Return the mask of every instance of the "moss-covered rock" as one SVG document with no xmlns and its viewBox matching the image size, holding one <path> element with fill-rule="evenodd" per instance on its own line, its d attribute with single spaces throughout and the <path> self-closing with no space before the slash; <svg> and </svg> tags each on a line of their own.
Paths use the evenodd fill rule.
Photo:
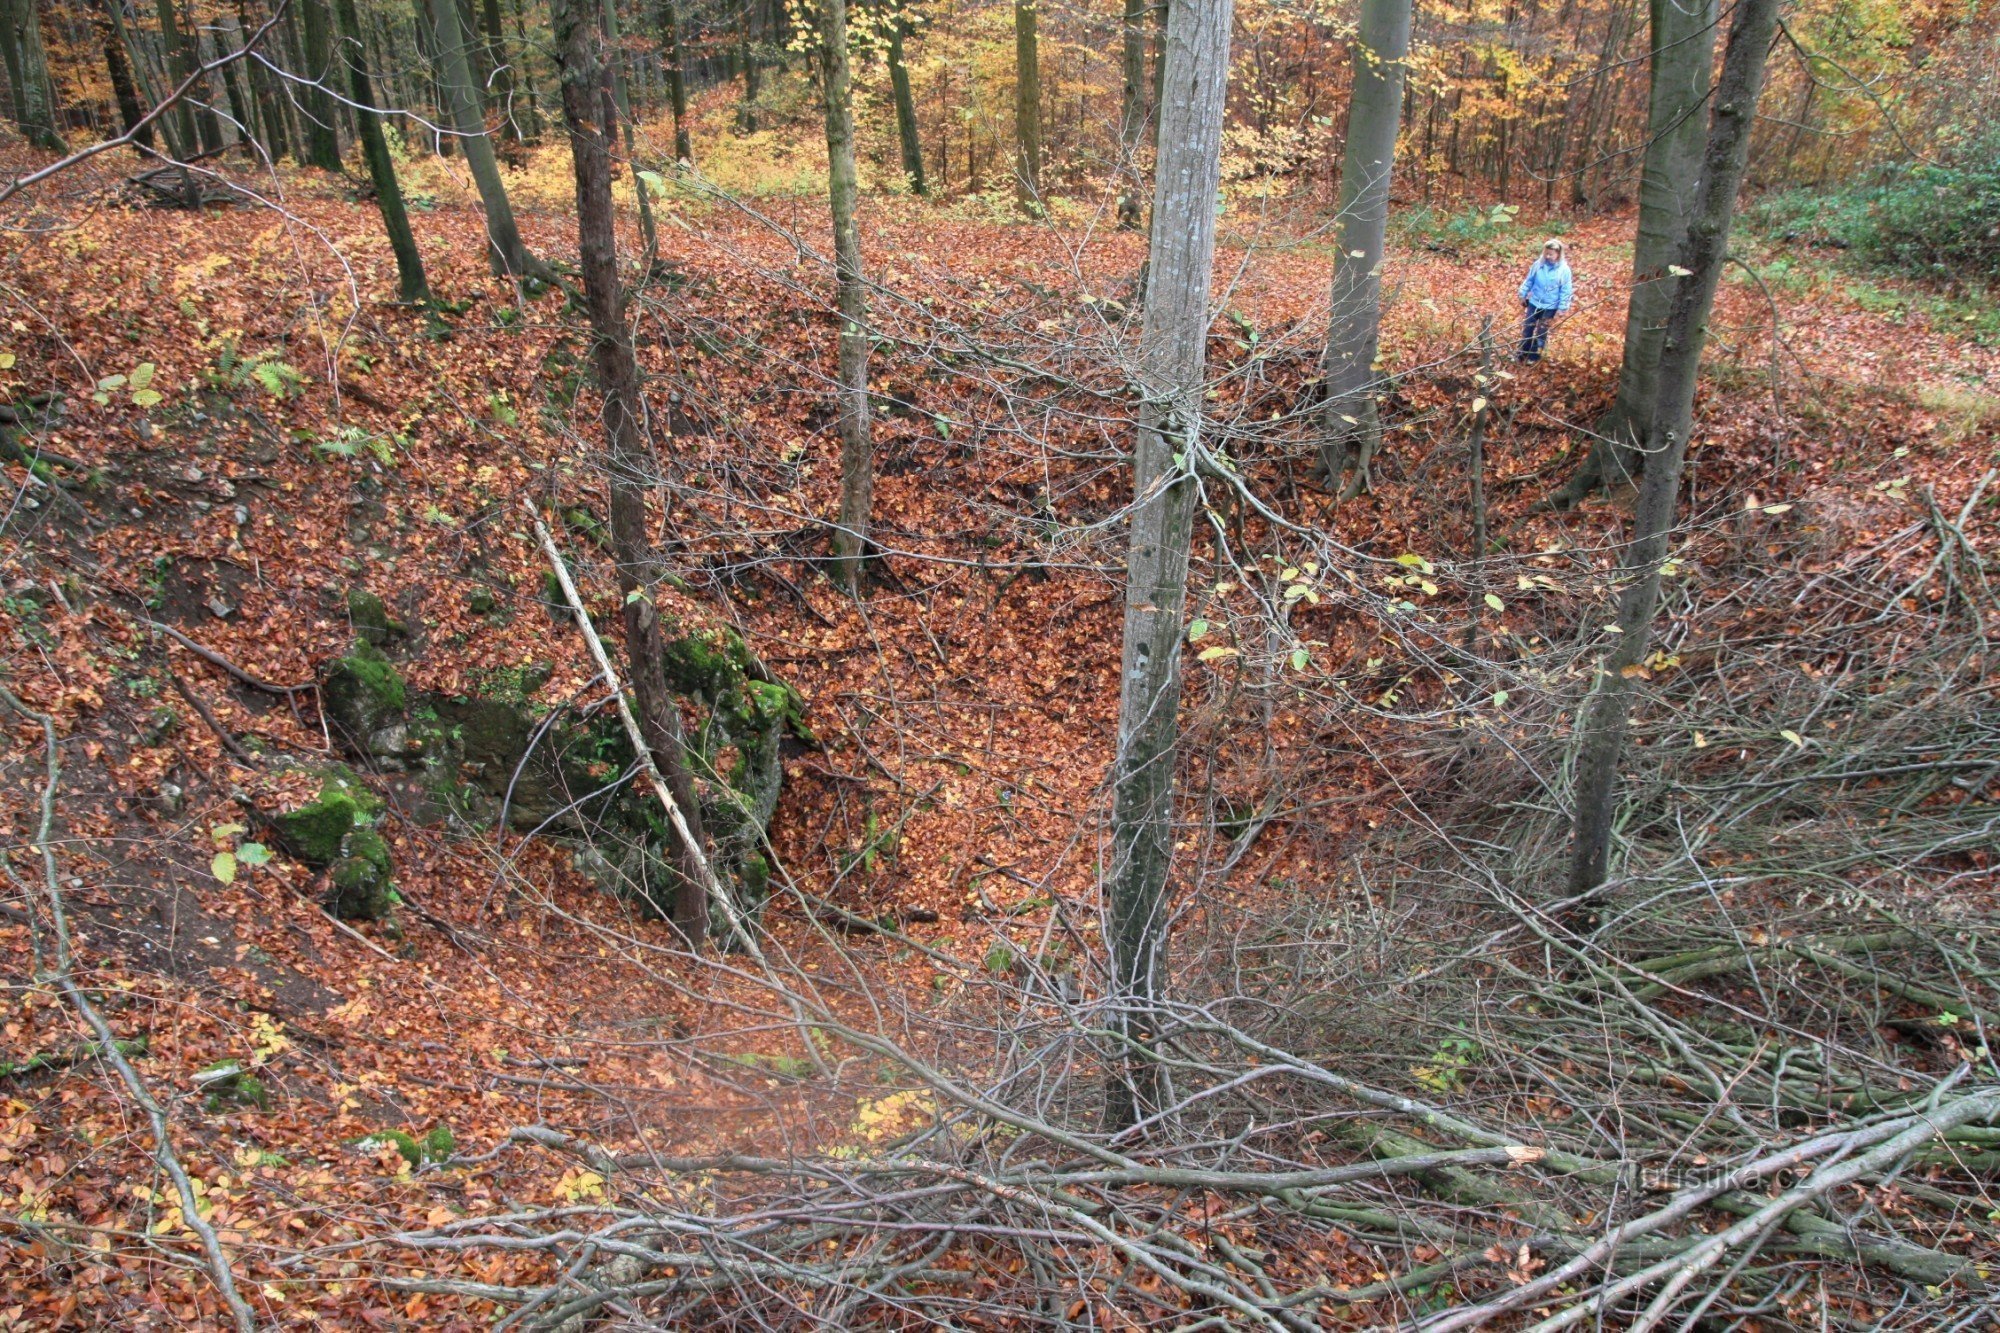
<svg viewBox="0 0 2000 1333">
<path fill-rule="evenodd" d="M 350 620 L 359 639 L 379 648 L 407 635 L 407 626 L 390 615 L 382 597 L 358 587 L 347 594 L 347 607 Z"/>
<path fill-rule="evenodd" d="M 362 827 L 351 830 L 346 839 L 346 854 L 332 864 L 329 874 L 325 905 L 332 914 L 341 919 L 382 920 L 389 916 L 397 900 L 394 892 L 390 854 L 386 843 L 373 828 Z"/>
<path fill-rule="evenodd" d="M 441 1123 L 420 1139 L 401 1129 L 384 1129 L 354 1141 L 350 1145 L 364 1152 L 374 1152 L 385 1146 L 393 1146 L 401 1157 L 412 1167 L 449 1160 L 456 1147 L 455 1136 L 447 1124 Z"/>
<path fill-rule="evenodd" d="M 322 783 L 317 798 L 292 810 L 269 813 L 265 816 L 282 848 L 297 859 L 315 867 L 327 866 L 347 855 L 346 841 L 353 830 L 370 825 L 382 809 L 381 800 L 350 770 L 339 764 L 317 771 Z"/>
<path fill-rule="evenodd" d="M 373 826 L 383 804 L 350 770 L 337 765 L 320 771 L 321 785 L 318 797 L 294 809 L 265 813 L 278 846 L 309 866 L 329 868 L 325 905 L 337 918 L 379 920 L 387 917 L 395 902 L 390 851 Z"/>
<path fill-rule="evenodd" d="M 401 675 L 375 644 L 364 638 L 357 640 L 350 652 L 328 664 L 321 681 L 321 701 L 327 720 L 352 746 L 366 752 L 370 738 L 401 720 L 406 706 L 406 691 Z"/>
</svg>

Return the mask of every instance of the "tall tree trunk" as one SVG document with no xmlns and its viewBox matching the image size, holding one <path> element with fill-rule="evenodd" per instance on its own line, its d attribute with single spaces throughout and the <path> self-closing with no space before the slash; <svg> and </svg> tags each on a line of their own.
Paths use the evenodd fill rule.
<svg viewBox="0 0 2000 1333">
<path fill-rule="evenodd" d="M 1016 53 L 1016 96 L 1015 100 L 1017 197 L 1021 207 L 1032 215 L 1040 213 L 1042 155 L 1041 84 L 1038 53 L 1037 0 L 1015 0 L 1014 9 Z"/>
<path fill-rule="evenodd" d="M 832 535 L 835 581 L 858 595 L 868 551 L 874 477 L 868 383 L 869 340 L 867 302 L 856 216 L 858 188 L 851 95 L 851 75 L 845 0 L 820 0 L 821 77 L 829 161 L 829 194 L 833 226 L 839 324 L 837 361 L 838 429 L 841 445 L 841 484 L 838 524 Z"/>
<path fill-rule="evenodd" d="M 255 127 L 258 119 L 255 107 L 246 93 L 243 81 L 243 60 L 234 60 L 222 65 L 219 71 L 234 135 L 239 144 L 249 144 L 256 151 Z M 214 58 L 219 59 L 234 49 L 229 43 L 227 30 L 222 23 L 214 23 L 207 35 Z"/>
<path fill-rule="evenodd" d="M 411 228 L 399 182 L 378 114 L 355 0 L 333 0 L 339 28 L 339 62 L 346 67 L 349 95 L 355 107 L 357 132 L 398 269 L 400 300 L 413 304 L 429 302 L 431 296 L 419 250 Z"/>
<path fill-rule="evenodd" d="M 1568 889 L 1572 897 L 1597 889 L 1606 879 L 1619 784 L 1618 776 L 1636 680 L 1643 678 L 1690 431 L 1700 360 L 1715 293 L 1725 261 L 1737 193 L 1744 174 L 1769 47 L 1776 32 L 1778 0 L 1737 0 L 1691 211 L 1675 260 L 1682 273 L 1672 279 L 1653 414 L 1645 439 L 1649 459 L 1635 504 L 1634 539 L 1624 554 L 1617 634 L 1600 670 L 1583 721 L 1576 768 L 1575 825 Z"/>
<path fill-rule="evenodd" d="M 1163 1083 L 1149 1050 L 1158 1032 L 1156 1010 L 1166 950 L 1167 888 L 1173 850 L 1174 786 L 1184 609 L 1195 507 L 1194 451 L 1199 442 L 1233 0 L 1174 0 L 1168 25 L 1146 307 L 1138 354 L 1140 386 L 1123 636 L 1120 717 L 1113 777 L 1112 853 L 1106 890 L 1116 1027 L 1127 1046 L 1108 1090 L 1105 1126 L 1122 1131 L 1161 1107 Z"/>
<path fill-rule="evenodd" d="M 743 133 L 754 133 L 758 130 L 757 105 L 761 81 L 761 67 L 753 44 L 751 28 L 755 15 L 755 6 L 745 3 L 740 16 L 735 55 L 744 83 L 743 99 L 738 107 L 738 130 Z"/>
<path fill-rule="evenodd" d="M 910 29 L 899 0 L 890 0 L 887 10 L 887 56 L 904 178 L 911 193 L 922 196 L 927 193 L 921 144 L 910 79 L 904 55 L 904 41 Z"/>
<path fill-rule="evenodd" d="M 248 76 L 258 107 L 263 146 L 272 161 L 288 156 L 290 149 L 285 120 L 279 97 L 273 89 L 269 72 L 261 62 L 252 60 L 249 65 Z M 248 0 L 237 0 L 236 21 L 241 40 L 247 41 L 258 25 L 258 21 L 251 13 Z M 106 0 L 114 10 L 121 0 Z"/>
<path fill-rule="evenodd" d="M 0 45 L 4 45 L 6 66 L 14 101 L 14 119 L 22 135 L 34 146 L 58 153 L 67 147 L 58 127 L 54 92 L 41 31 L 37 0 L 0 0 Z"/>
<path fill-rule="evenodd" d="M 708 930 L 707 888 L 713 876 L 703 843 L 699 806 L 688 771 L 678 707 L 666 685 L 660 616 L 649 596 L 646 576 L 654 562 L 646 521 L 646 497 L 657 468 L 645 426 L 638 368 L 617 272 L 612 186 L 616 107 L 599 35 L 601 11 L 588 0 L 553 0 L 551 16 L 559 71 L 564 119 L 571 141 L 578 218 L 579 266 L 594 343 L 593 362 L 609 449 L 610 528 L 623 606 L 625 641 L 641 733 L 687 824 L 692 839 L 674 842 L 680 877 L 672 917 L 687 939 L 698 944 Z"/>
<path fill-rule="evenodd" d="M 331 50 L 329 18 L 325 0 L 294 0 L 300 14 L 303 37 L 304 77 L 309 81 L 303 89 L 302 103 L 306 119 L 305 165 L 338 172 L 342 166 L 335 116 L 335 100 L 328 95 L 327 88 L 335 79 Z"/>
<path fill-rule="evenodd" d="M 1709 92 L 1717 19 L 1717 0 L 1650 0 L 1650 78 L 1649 107 L 1638 226 L 1617 399 L 1595 428 L 1597 438 L 1585 462 L 1553 500 L 1561 507 L 1575 504 L 1599 486 L 1616 486 L 1636 477 L 1645 464 L 1638 443 L 1651 424 L 1659 380 L 1665 323 L 1675 285 L 1666 271 L 1688 229 L 1692 199 L 1688 187 L 1700 170 L 1705 138 L 1702 109 Z"/>
<path fill-rule="evenodd" d="M 171 85 L 166 95 L 170 96 L 194 75 L 196 68 L 180 29 L 173 0 L 156 0 L 156 12 L 161 25 L 163 49 Z M 203 142 L 189 98 L 200 95 L 198 87 L 190 87 L 186 95 L 177 99 L 166 117 L 167 135 L 171 150 L 177 158 L 185 160 L 196 155 Z M 190 207 L 198 206 L 199 194 L 191 173 L 183 172 Z"/>
<path fill-rule="evenodd" d="M 484 43 L 489 67 L 492 71 L 491 98 L 499 110 L 502 137 L 512 142 L 520 142 L 522 135 L 513 102 L 513 71 L 508 51 L 504 24 L 498 0 L 484 0 L 482 11 Z"/>
<path fill-rule="evenodd" d="M 121 9 L 123 0 L 100 0 L 102 10 L 97 20 L 107 70 L 125 132 L 130 133 L 139 126 L 134 142 L 147 149 L 153 148 L 155 138 L 150 123 L 140 127 L 146 113 L 140 97 L 128 53 Z"/>
<path fill-rule="evenodd" d="M 657 255 L 658 240 L 649 187 L 641 173 L 635 143 L 628 81 L 623 73 L 622 38 L 618 21 L 616 0 L 601 0 L 602 23 L 607 47 L 606 67 L 613 92 L 618 121 L 621 126 L 627 163 L 633 177 L 644 248 L 644 265 L 649 269 Z"/>
<path fill-rule="evenodd" d="M 513 12 L 516 34 L 516 50 L 520 51 L 519 84 L 526 93 L 526 112 L 521 125 L 526 142 L 538 142 L 542 133 L 542 119 L 539 104 L 539 97 L 530 62 L 530 48 L 527 38 L 523 13 L 527 0 L 514 0 Z"/>
<path fill-rule="evenodd" d="M 1363 0 L 1353 52 L 1353 82 L 1339 198 L 1337 253 L 1332 281 L 1330 326 L 1325 358 L 1327 394 L 1322 462 L 1329 484 L 1338 487 L 1347 468 L 1354 470 L 1340 498 L 1349 498 L 1367 485 L 1370 465 L 1381 438 L 1378 355 L 1381 308 L 1381 272 L 1411 24 L 1411 0 Z"/>
<path fill-rule="evenodd" d="M 468 37 L 461 23 L 457 0 L 430 0 L 445 96 L 449 106 L 451 126 L 457 131 L 465 157 L 483 203 L 490 245 L 489 258 L 496 273 L 516 277 L 541 276 L 545 268 L 528 253 L 521 238 L 499 171 L 477 92 L 472 85 L 467 55 Z"/>
<path fill-rule="evenodd" d="M 1118 225 L 1125 230 L 1138 229 L 1142 214 L 1141 192 L 1143 181 L 1139 163 L 1147 118 L 1146 43 L 1145 22 L 1149 0 L 1125 0 L 1122 18 L 1122 97 L 1120 131 L 1119 191 L 1117 201 Z"/>
<path fill-rule="evenodd" d="M 677 0 L 660 0 L 659 17 L 663 45 L 668 57 L 667 82 L 674 129 L 676 161 L 689 164 L 693 160 L 686 99 L 686 84 Z"/>
</svg>

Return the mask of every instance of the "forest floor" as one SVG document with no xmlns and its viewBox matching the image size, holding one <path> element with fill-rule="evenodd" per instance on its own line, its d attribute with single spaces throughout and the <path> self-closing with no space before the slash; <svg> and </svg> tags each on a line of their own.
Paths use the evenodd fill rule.
<svg viewBox="0 0 2000 1333">
<path fill-rule="evenodd" d="M 274 1323 L 449 1327 L 484 1315 L 370 1280 L 394 1257 L 368 1238 L 508 1207 L 601 1198 L 606 1182 L 571 1157 L 518 1148 L 456 1170 L 417 1169 L 380 1131 L 449 1128 L 462 1154 L 489 1153 L 512 1127 L 548 1123 L 620 1151 L 787 1153 L 874 1133 L 897 1112 L 895 1074 L 857 1057 L 820 1076 L 771 995 L 745 976 L 679 968 L 672 931 L 593 888 L 563 844 L 398 813 L 387 827 L 403 906 L 394 926 L 337 924 L 318 907 L 311 870 L 282 856 L 218 882 L 213 860 L 247 839 L 244 793 L 262 779 L 180 703 L 184 687 L 230 736 L 262 753 L 317 757 L 331 748 L 308 694 L 248 688 L 153 629 L 165 623 L 261 681 L 304 686 L 354 642 L 347 593 L 371 589 L 412 629 L 398 663 L 413 689 L 455 695 L 522 668 L 548 668 L 541 700 L 573 699 L 595 675 L 569 618 L 543 601 L 546 566 L 520 510 L 590 507 L 598 442 L 575 371 L 587 350 L 559 290 L 528 301 L 486 274 L 476 216 L 449 204 L 417 218 L 443 318 L 397 307 L 377 214 L 335 180 L 286 176 L 282 211 L 250 204 L 193 214 L 128 206 L 110 179 L 79 175 L 0 243 L 0 399 L 62 393 L 62 413 L 36 440 L 72 487 L 51 488 L 8 463 L 8 539 L 0 556 L 0 682 L 57 723 L 61 764 L 54 843 L 83 984 L 123 1038 L 146 1041 L 137 1067 L 161 1101 L 254 1305 Z M 769 945 L 802 974 L 856 969 L 900 1003 L 904 1038 L 945 1048 L 925 1022 L 969 999 L 996 947 L 1029 953 L 1094 930 L 1098 819 L 1114 730 L 1121 591 L 1095 530 L 1123 504 L 1122 419 L 1022 386 L 1103 378 L 1139 241 L 955 220 L 900 201 L 871 208 L 866 236 L 896 345 L 878 356 L 879 524 L 891 575 L 860 605 L 815 575 L 813 518 L 832 512 L 831 337 L 819 267 L 778 227 L 715 205 L 677 204 L 640 329 L 680 497 L 669 517 L 690 587 L 662 604 L 685 623 L 729 623 L 805 698 L 819 746 L 790 754 L 771 841 L 798 886 L 948 956 L 825 926 L 790 903 L 773 905 Z M 8 714 L 3 815 L 11 877 L 0 904 L 0 1212 L 17 1219 L 0 1258 L 0 1327 L 192 1327 L 217 1309 L 143 1124 L 34 960 L 41 730 Z M 1853 303 L 1835 275 L 1810 283 L 1726 285 L 1692 473 L 1697 503 L 1774 511 L 1812 496 L 1884 525 L 1927 492 L 1954 514 L 1995 459 L 2000 350 Z M 1380 556 L 1450 549 L 1461 516 L 1439 510 L 1427 459 L 1463 431 L 1471 337 L 1489 314 L 1504 350 L 1531 236 L 1513 252 L 1397 254 L 1383 355 L 1409 368 L 1375 490 L 1331 519 L 1344 544 Z M 1616 382 L 1631 219 L 1606 216 L 1572 227 L 1580 302 L 1540 367 L 1508 369 L 1488 446 L 1496 521 L 1518 549 L 1605 549 L 1622 527 L 1615 503 L 1536 514 Z M 1228 235 L 1218 265 L 1217 416 L 1235 426 L 1303 409 L 1329 265 L 1322 240 Z M 1344 795 L 1307 838 L 1267 835 L 1230 880 L 1246 906 L 1272 881 L 1333 884 L 1344 831 L 1391 816 L 1399 774 L 1279 710 L 1258 741 L 1297 755 L 1302 782 Z M 205 1105 L 194 1075 L 222 1059 L 255 1068 L 270 1106 Z M 600 626 L 618 619 L 609 566 L 575 525 L 563 538 Z M 559 259 L 573 249 L 570 219 L 552 210 L 523 217 L 531 248 Z M 1326 671 L 1359 671 L 1366 644 L 1329 621 Z M 541 1261 L 500 1255 L 463 1264 L 461 1275 L 506 1284 Z M 1197 720 L 1217 694 L 1196 671 L 1188 708 Z M 815 246 L 824 227 L 803 207 L 797 234 Z M 141 362 L 159 400 L 133 401 Z M 977 367 L 971 338 L 1007 354 Z M 1297 512 L 1327 513 L 1306 487 Z"/>
</svg>

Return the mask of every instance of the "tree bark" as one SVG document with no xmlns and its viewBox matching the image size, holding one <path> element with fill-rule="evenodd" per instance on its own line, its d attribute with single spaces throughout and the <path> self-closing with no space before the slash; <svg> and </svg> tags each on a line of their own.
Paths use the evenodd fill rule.
<svg viewBox="0 0 2000 1333">
<path fill-rule="evenodd" d="M 333 98 L 328 96 L 325 86 L 333 77 L 328 16 L 325 0 L 296 0 L 301 15 L 305 57 L 304 76 L 310 81 L 303 90 L 303 103 L 307 118 L 305 164 L 331 171 L 342 169 Z"/>
<path fill-rule="evenodd" d="M 603 57 L 599 11 L 587 0 L 553 0 L 551 17 L 561 86 L 563 113 L 572 148 L 578 221 L 579 267 L 593 339 L 593 362 L 609 449 L 611 536 L 623 606 L 625 639 L 641 734 L 688 825 L 692 842 L 675 841 L 680 880 L 671 914 L 687 940 L 698 943 L 708 932 L 707 882 L 709 874 L 698 803 L 687 767 L 678 707 L 666 685 L 660 617 L 648 594 L 646 575 L 654 560 L 646 523 L 645 499 L 657 470 L 647 434 L 636 358 L 617 273 L 612 188 L 612 154 L 616 132 L 616 100 Z"/>
<path fill-rule="evenodd" d="M 542 275 L 544 267 L 525 250 L 500 174 L 478 95 L 472 84 L 467 55 L 468 37 L 461 24 L 457 0 L 429 0 L 435 30 L 443 89 L 452 127 L 457 131 L 467 163 L 483 203 L 489 239 L 489 256 L 494 272 L 516 278 Z"/>
<path fill-rule="evenodd" d="M 851 77 L 845 0 L 820 0 L 821 68 L 829 162 L 829 194 L 833 225 L 839 325 L 837 362 L 838 430 L 841 446 L 841 486 L 838 523 L 832 535 L 835 582 L 858 594 L 868 553 L 874 477 L 868 383 L 869 342 L 867 301 L 856 217 L 858 188 L 851 95 Z"/>
<path fill-rule="evenodd" d="M 616 0 L 601 0 L 601 13 L 608 54 L 606 65 L 613 92 L 618 121 L 621 127 L 627 163 L 632 174 L 644 248 L 644 267 L 649 270 L 658 253 L 658 239 L 649 186 L 641 174 L 635 145 L 629 92 L 623 72 L 622 41 L 618 21 Z"/>
<path fill-rule="evenodd" d="M 195 69 L 175 15 L 174 0 L 156 0 L 156 10 L 162 29 L 162 44 L 172 86 L 167 93 L 169 97 L 193 76 Z M 183 162 L 196 155 L 206 138 L 200 134 L 194 109 L 189 104 L 188 95 L 176 98 L 165 119 L 167 137 L 172 153 Z M 187 208 L 201 207 L 200 187 L 192 171 L 184 167 L 180 170 Z M 198 90 L 190 88 L 189 96 L 197 94 Z"/>
<path fill-rule="evenodd" d="M 514 0 L 513 13 L 516 37 L 516 49 L 520 52 L 519 83 L 526 93 L 526 113 L 522 127 L 525 140 L 530 143 L 539 142 L 542 131 L 542 118 L 539 105 L 539 97 L 529 60 L 531 52 L 527 38 L 523 12 L 527 0 Z"/>
<path fill-rule="evenodd" d="M 48 67 L 36 0 L 8 0 L 5 8 L 0 11 L 6 30 L 0 37 L 6 48 L 8 77 L 14 94 L 15 119 L 20 132 L 34 146 L 58 153 L 67 150 L 58 126 L 54 90 Z"/>
<path fill-rule="evenodd" d="M 693 160 L 686 99 L 685 77 L 678 11 L 678 0 L 660 0 L 659 17 L 663 44 L 668 56 L 667 80 L 674 128 L 676 161 L 690 164 Z"/>
<path fill-rule="evenodd" d="M 1037 216 L 1041 211 L 1042 128 L 1040 107 L 1041 85 L 1038 52 L 1037 0 L 1015 0 L 1014 10 L 1016 49 L 1016 175 L 1017 199 L 1024 211 Z"/>
<path fill-rule="evenodd" d="M 355 0 L 334 0 L 339 32 L 340 63 L 346 66 L 349 95 L 356 108 L 357 132 L 398 269 L 400 299 L 407 304 L 427 303 L 431 298 L 421 257 L 410 223 L 394 165 L 378 115 Z"/>
<path fill-rule="evenodd" d="M 1643 164 L 1639 218 L 1617 399 L 1595 429 L 1597 437 L 1582 466 L 1554 499 L 1559 508 L 1575 504 L 1600 486 L 1619 486 L 1637 477 L 1645 463 L 1638 444 L 1651 423 L 1658 384 L 1665 322 L 1674 286 L 1666 271 L 1690 222 L 1691 186 L 1700 172 L 1705 136 L 1701 111 L 1709 92 L 1717 19 L 1717 0 L 1650 0 L 1650 78 L 1647 147 Z"/>
<path fill-rule="evenodd" d="M 1685 273 L 1672 279 L 1653 414 L 1645 441 L 1649 459 L 1635 505 L 1634 539 L 1624 554 L 1617 638 L 1604 660 L 1584 715 L 1577 761 L 1574 838 L 1568 888 L 1572 897 L 1597 889 L 1606 879 L 1618 787 L 1618 773 L 1636 681 L 1643 679 L 1689 435 L 1700 360 L 1714 297 L 1726 256 L 1736 197 L 1744 174 L 1768 50 L 1776 29 L 1778 0 L 1737 0 L 1689 221 L 1679 247 L 1675 266 Z"/>
<path fill-rule="evenodd" d="M 1166 949 L 1167 885 L 1173 853 L 1174 787 L 1184 609 L 1196 498 L 1193 455 L 1199 443 L 1233 0 L 1175 0 L 1169 19 L 1144 323 L 1137 356 L 1140 387 L 1125 605 L 1118 746 L 1113 773 L 1112 851 L 1106 890 L 1116 1026 L 1126 1046 L 1108 1090 L 1105 1126 L 1114 1131 L 1131 1127 L 1162 1105 L 1163 1082 L 1148 1054 L 1158 1031 L 1155 1013 Z"/>
<path fill-rule="evenodd" d="M 1327 399 L 1321 460 L 1330 486 L 1339 487 L 1348 468 L 1354 471 L 1340 498 L 1349 498 L 1367 485 L 1370 465 L 1381 439 L 1379 346 L 1382 266 L 1411 25 L 1411 0 L 1362 0 L 1358 30 L 1352 52 L 1353 86 L 1339 197 L 1337 252 L 1332 280 L 1330 324 L 1324 363 Z"/>
<path fill-rule="evenodd" d="M 904 41 L 910 29 L 899 0 L 890 0 L 887 10 L 887 56 L 903 171 L 907 187 L 912 194 L 921 196 L 927 193 L 922 151 L 909 74 L 904 55 Z"/>
<path fill-rule="evenodd" d="M 262 62 L 252 61 L 248 72 L 252 93 L 257 102 L 264 149 L 272 161 L 288 156 L 290 148 L 285 119 L 278 98 L 271 85 L 271 77 Z M 247 40 L 258 24 L 250 10 L 248 0 L 237 0 L 237 28 L 242 40 Z M 107 0 L 107 5 L 115 12 L 120 0 Z"/>
<path fill-rule="evenodd" d="M 482 11 L 483 33 L 489 66 L 493 72 L 491 91 L 493 101 L 500 111 L 501 136 L 517 144 L 522 138 L 520 125 L 515 116 L 513 102 L 513 73 L 499 0 L 484 0 Z"/>
<path fill-rule="evenodd" d="M 116 99 L 125 132 L 130 133 L 145 118 L 145 108 L 140 96 L 127 50 L 125 29 L 121 12 L 122 0 L 101 0 L 102 12 L 97 19 L 108 76 Z M 150 150 L 155 142 L 152 126 L 148 123 L 138 129 L 134 142 Z"/>
<path fill-rule="evenodd" d="M 1142 213 L 1141 193 L 1143 182 L 1139 162 L 1147 119 L 1146 42 L 1145 23 L 1149 0 L 1125 0 L 1122 18 L 1122 99 L 1120 129 L 1120 187 L 1117 202 L 1118 226 L 1132 231 L 1139 227 Z"/>
</svg>

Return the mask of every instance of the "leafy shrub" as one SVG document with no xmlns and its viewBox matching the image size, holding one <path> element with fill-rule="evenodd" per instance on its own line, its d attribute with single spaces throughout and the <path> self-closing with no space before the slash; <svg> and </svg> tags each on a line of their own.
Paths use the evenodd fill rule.
<svg viewBox="0 0 2000 1333">
<path fill-rule="evenodd" d="M 1795 190 L 1766 198 L 1754 210 L 1753 221 L 1766 232 L 1852 249 L 1872 261 L 1918 277 L 1954 284 L 2000 281 L 2000 131 L 1992 131 L 1935 162 L 1891 167 L 1830 196 Z"/>
</svg>

